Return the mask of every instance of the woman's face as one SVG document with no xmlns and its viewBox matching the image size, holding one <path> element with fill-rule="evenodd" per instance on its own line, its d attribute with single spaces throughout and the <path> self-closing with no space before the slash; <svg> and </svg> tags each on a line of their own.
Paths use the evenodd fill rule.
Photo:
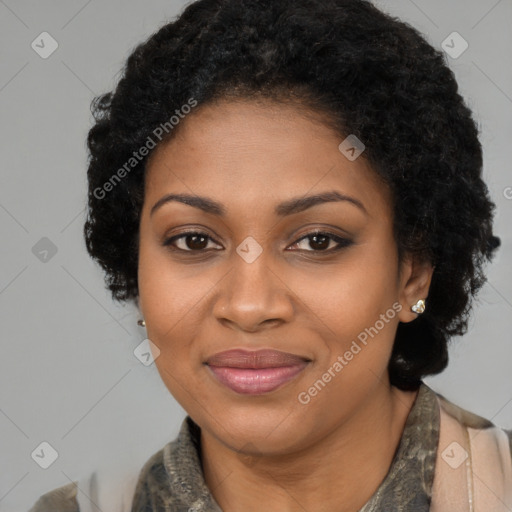
<svg viewBox="0 0 512 512">
<path fill-rule="evenodd" d="M 400 269 L 393 233 L 391 195 L 361 156 L 351 161 L 338 147 L 344 138 L 292 106 L 244 101 L 224 101 L 199 108 L 182 121 L 175 138 L 156 149 L 148 163 L 140 228 L 139 274 L 140 308 L 146 322 L 148 337 L 161 351 L 155 362 L 166 387 L 197 424 L 234 451 L 250 444 L 262 453 L 287 453 L 312 444 L 348 420 L 384 386 L 389 387 L 387 367 L 398 322 L 416 318 L 409 307 L 427 294 L 430 274 L 406 259 Z M 265 348 L 293 355 L 282 358 L 271 352 L 260 358 L 237 352 L 222 358 L 213 355 L 234 349 L 252 352 Z M 190 204 L 176 200 L 160 201 L 170 194 L 191 197 Z"/>
</svg>

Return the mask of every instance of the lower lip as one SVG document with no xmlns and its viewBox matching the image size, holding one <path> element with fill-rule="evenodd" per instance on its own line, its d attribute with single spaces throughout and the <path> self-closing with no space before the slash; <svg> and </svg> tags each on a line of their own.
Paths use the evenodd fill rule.
<svg viewBox="0 0 512 512">
<path fill-rule="evenodd" d="M 309 364 L 305 362 L 301 364 L 283 367 L 264 368 L 256 369 L 236 368 L 228 367 L 208 366 L 216 378 L 223 384 L 232 390 L 238 393 L 256 395 L 266 393 L 274 390 L 295 377 Z"/>
</svg>

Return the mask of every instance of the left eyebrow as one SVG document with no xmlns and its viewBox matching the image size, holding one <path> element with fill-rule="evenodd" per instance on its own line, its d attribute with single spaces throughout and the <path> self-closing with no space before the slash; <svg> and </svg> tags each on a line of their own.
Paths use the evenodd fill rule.
<svg viewBox="0 0 512 512">
<path fill-rule="evenodd" d="M 358 199 L 341 193 L 337 191 L 331 191 L 318 194 L 306 196 L 298 198 L 293 198 L 282 203 L 276 206 L 275 211 L 276 215 L 285 216 L 301 212 L 316 205 L 329 202 L 335 202 L 346 201 L 354 205 L 368 215 L 367 211 L 363 204 Z"/>
<path fill-rule="evenodd" d="M 362 202 L 353 197 L 341 193 L 337 191 L 331 191 L 318 194 L 294 198 L 288 200 L 281 203 L 275 207 L 275 214 L 282 217 L 298 213 L 317 205 L 329 202 L 336 202 L 345 201 L 350 203 L 357 207 L 367 215 L 368 213 Z M 227 213 L 225 207 L 221 204 L 208 197 L 185 194 L 167 194 L 158 200 L 151 209 L 150 216 L 159 208 L 163 205 L 169 202 L 176 201 L 200 209 L 205 212 L 222 217 Z"/>
</svg>

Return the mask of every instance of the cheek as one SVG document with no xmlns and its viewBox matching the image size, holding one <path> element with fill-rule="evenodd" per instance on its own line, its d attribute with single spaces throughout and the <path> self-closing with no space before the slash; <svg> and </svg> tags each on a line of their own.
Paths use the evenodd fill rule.
<svg viewBox="0 0 512 512">
<path fill-rule="evenodd" d="M 160 353 L 155 362 L 162 379 L 175 398 L 181 403 L 187 382 L 194 376 L 190 374 L 201 367 L 201 359 L 193 340 L 201 338 L 201 327 L 204 323 L 205 307 L 208 295 L 214 286 L 216 280 L 210 279 L 208 273 L 200 272 L 193 266 L 181 265 L 171 262 L 169 256 L 161 248 L 141 243 L 139 257 L 139 289 L 141 310 L 146 321 L 148 338 L 159 348 Z"/>
<path fill-rule="evenodd" d="M 139 284 L 140 304 L 146 323 L 147 337 L 159 348 L 159 354 L 155 361 L 156 367 L 165 386 L 181 406 L 190 409 L 190 397 L 187 392 L 187 384 L 192 377 L 191 373 L 190 358 L 191 341 L 197 336 L 199 322 L 194 321 L 194 306 L 200 298 L 195 296 L 201 292 L 198 288 L 191 286 L 187 279 L 179 276 L 172 265 L 156 251 L 146 250 L 141 246 L 139 265 Z"/>
<path fill-rule="evenodd" d="M 385 373 L 393 345 L 398 319 L 398 296 L 396 256 L 392 250 L 386 252 L 383 246 L 360 248 L 341 264 L 334 267 L 330 273 L 322 274 L 322 278 L 304 279 L 300 293 L 308 307 L 314 314 L 318 328 L 316 330 L 326 343 L 320 352 L 314 378 L 320 379 L 329 370 L 337 377 L 332 379 L 333 384 L 328 386 L 330 391 L 316 402 L 325 404 L 332 397 L 331 393 L 336 393 L 348 389 L 358 389 L 364 394 L 365 386 L 371 386 Z M 337 360 L 339 365 L 332 368 Z M 358 396 L 359 390 L 354 396 Z"/>
<path fill-rule="evenodd" d="M 140 300 L 141 309 L 148 324 L 160 339 L 165 332 L 172 336 L 174 331 L 178 330 L 186 317 L 194 314 L 195 309 L 200 308 L 201 299 L 205 297 L 213 284 L 204 273 L 200 273 L 191 265 L 179 265 L 172 261 L 166 251 L 161 248 L 141 243 L 138 272 Z"/>
<path fill-rule="evenodd" d="M 396 260 L 392 251 L 387 255 L 382 248 L 360 247 L 338 265 L 332 266 L 330 271 L 320 270 L 289 277 L 294 281 L 289 286 L 295 290 L 302 300 L 327 327 L 340 334 L 353 337 L 366 328 L 372 325 L 398 301 L 399 293 L 397 282 Z"/>
<path fill-rule="evenodd" d="M 300 411 L 320 428 L 334 419 L 331 404 L 343 400 L 343 406 L 338 413 L 340 417 L 353 409 L 386 378 L 387 367 L 393 346 L 398 320 L 399 303 L 397 297 L 396 274 L 375 260 L 373 268 L 369 260 L 362 258 L 364 265 L 353 265 L 338 269 L 338 276 L 303 289 L 304 295 L 309 297 L 308 305 L 317 318 L 318 331 L 325 344 L 318 353 L 318 361 L 312 374 L 300 389 L 302 399 L 308 401 L 309 406 Z M 328 383 L 324 387 L 320 381 Z"/>
</svg>

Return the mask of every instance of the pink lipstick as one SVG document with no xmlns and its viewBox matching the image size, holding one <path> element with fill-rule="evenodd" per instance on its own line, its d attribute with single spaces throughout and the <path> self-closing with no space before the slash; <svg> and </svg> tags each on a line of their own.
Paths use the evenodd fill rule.
<svg viewBox="0 0 512 512">
<path fill-rule="evenodd" d="M 213 355 L 205 363 L 217 380 L 237 393 L 254 395 L 270 392 L 291 380 L 305 368 L 310 360 L 300 356 L 275 350 L 267 349 L 255 351 L 249 351 L 241 349 L 234 349 Z"/>
</svg>

